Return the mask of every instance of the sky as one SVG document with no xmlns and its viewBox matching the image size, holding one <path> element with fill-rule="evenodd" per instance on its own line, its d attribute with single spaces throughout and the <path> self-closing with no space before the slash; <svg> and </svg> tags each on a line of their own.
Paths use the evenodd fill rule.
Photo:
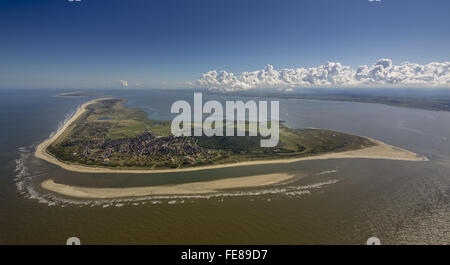
<svg viewBox="0 0 450 265">
<path fill-rule="evenodd" d="M 291 1 L 241 0 L 164 0 L 160 1 L 134 0 L 82 0 L 78 2 L 66 0 L 0 0 L 0 88 L 165 88 L 193 86 L 211 87 L 226 90 L 235 90 L 266 86 L 277 87 L 352 85 L 370 84 L 377 85 L 405 84 L 450 86 L 450 19 L 450 0 L 383 0 L 379 1 L 359 0 L 295 0 Z"/>
</svg>

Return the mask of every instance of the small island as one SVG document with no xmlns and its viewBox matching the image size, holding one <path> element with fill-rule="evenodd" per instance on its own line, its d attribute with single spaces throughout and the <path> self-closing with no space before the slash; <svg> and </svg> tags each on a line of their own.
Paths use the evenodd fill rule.
<svg viewBox="0 0 450 265">
<path fill-rule="evenodd" d="M 55 96 L 60 97 L 94 97 L 95 95 L 96 94 L 85 91 L 76 91 L 72 92 L 69 92 L 61 93 Z"/>
</svg>

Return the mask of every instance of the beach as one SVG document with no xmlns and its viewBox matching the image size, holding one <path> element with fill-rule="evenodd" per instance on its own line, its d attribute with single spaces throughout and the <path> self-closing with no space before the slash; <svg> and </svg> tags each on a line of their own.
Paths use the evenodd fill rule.
<svg viewBox="0 0 450 265">
<path fill-rule="evenodd" d="M 134 197 L 154 195 L 171 195 L 175 194 L 179 195 L 198 194 L 215 193 L 225 189 L 267 186 L 278 183 L 291 179 L 294 176 L 291 174 L 282 173 L 278 174 L 269 174 L 235 178 L 231 178 L 209 181 L 180 184 L 142 187 L 110 188 L 101 188 L 79 187 L 56 183 L 51 179 L 45 180 L 41 185 L 42 188 L 67 196 L 79 198 L 99 199 L 129 197 Z"/>
</svg>

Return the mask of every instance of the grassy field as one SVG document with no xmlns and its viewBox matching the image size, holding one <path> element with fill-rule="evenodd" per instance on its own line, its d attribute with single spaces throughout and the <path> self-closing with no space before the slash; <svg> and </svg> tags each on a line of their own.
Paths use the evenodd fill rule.
<svg viewBox="0 0 450 265">
<path fill-rule="evenodd" d="M 108 99 L 88 106 L 87 111 L 76 121 L 49 147 L 48 151 L 61 160 L 69 162 L 94 166 L 129 168 L 174 168 L 268 159 L 300 157 L 330 152 L 337 152 L 358 149 L 374 145 L 366 138 L 333 131 L 318 129 L 292 129 L 280 124 L 280 140 L 278 146 L 271 148 L 264 148 L 260 147 L 261 136 L 251 136 L 232 137 L 222 136 L 176 137 L 170 136 L 171 121 L 148 120 L 146 113 L 140 110 L 123 106 L 123 99 Z M 145 131 L 153 133 L 153 138 L 145 138 Z"/>
</svg>

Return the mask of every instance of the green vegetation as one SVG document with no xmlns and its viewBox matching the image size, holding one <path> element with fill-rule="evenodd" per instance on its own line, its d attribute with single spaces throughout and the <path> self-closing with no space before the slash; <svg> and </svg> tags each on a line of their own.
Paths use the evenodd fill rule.
<svg viewBox="0 0 450 265">
<path fill-rule="evenodd" d="M 93 166 L 125 168 L 175 168 L 256 160 L 299 157 L 314 155 L 327 152 L 337 152 L 357 149 L 372 146 L 372 142 L 366 138 L 327 130 L 315 129 L 292 129 L 280 124 L 280 140 L 278 146 L 271 148 L 264 148 L 260 147 L 261 136 L 253 136 L 229 137 L 225 136 L 205 137 L 175 137 L 170 134 L 171 121 L 159 121 L 147 119 L 147 114 L 140 110 L 123 106 L 121 99 L 107 99 L 88 106 L 87 111 L 66 130 L 47 150 L 56 157 L 67 162 Z"/>
</svg>

